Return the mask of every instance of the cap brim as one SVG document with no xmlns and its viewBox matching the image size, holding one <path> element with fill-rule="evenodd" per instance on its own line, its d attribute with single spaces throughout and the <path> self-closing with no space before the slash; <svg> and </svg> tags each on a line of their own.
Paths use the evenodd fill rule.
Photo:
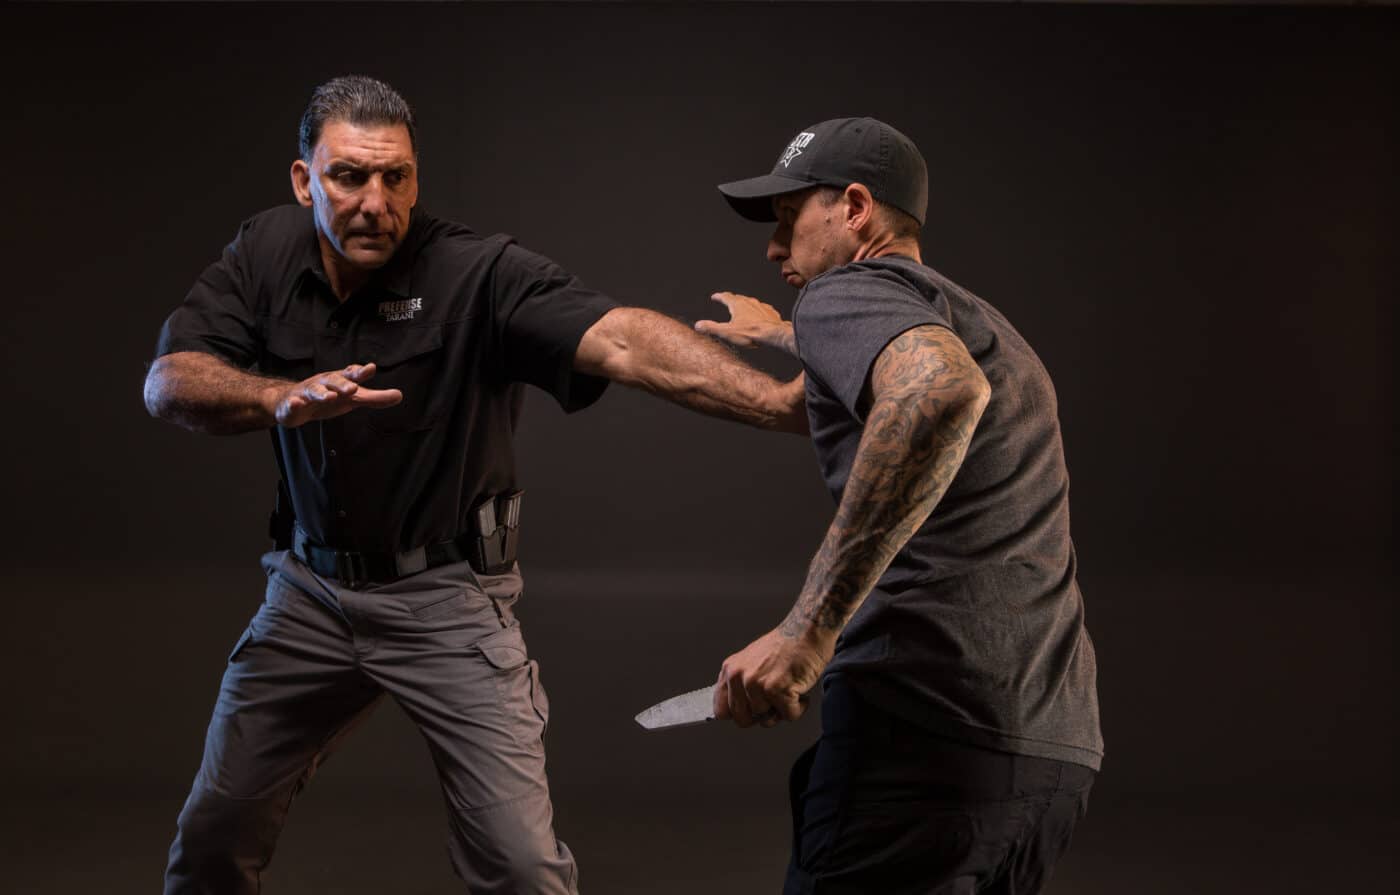
<svg viewBox="0 0 1400 895">
<path fill-rule="evenodd" d="M 773 222 L 777 220 L 772 208 L 772 197 L 806 189 L 814 185 L 807 181 L 773 174 L 722 184 L 717 187 L 735 211 L 746 219 L 759 222 Z"/>
</svg>

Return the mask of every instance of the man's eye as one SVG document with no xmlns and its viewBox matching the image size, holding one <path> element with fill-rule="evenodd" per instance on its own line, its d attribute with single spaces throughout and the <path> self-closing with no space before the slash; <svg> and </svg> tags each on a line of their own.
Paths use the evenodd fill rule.
<svg viewBox="0 0 1400 895">
<path fill-rule="evenodd" d="M 363 181 L 363 177 L 359 172 L 353 171 L 341 171 L 333 173 L 333 179 L 339 184 L 346 186 L 354 186 L 359 184 Z"/>
<path fill-rule="evenodd" d="M 405 176 L 402 172 L 394 171 L 390 171 L 385 173 L 384 177 L 385 183 L 391 186 L 398 186 L 404 181 Z"/>
</svg>

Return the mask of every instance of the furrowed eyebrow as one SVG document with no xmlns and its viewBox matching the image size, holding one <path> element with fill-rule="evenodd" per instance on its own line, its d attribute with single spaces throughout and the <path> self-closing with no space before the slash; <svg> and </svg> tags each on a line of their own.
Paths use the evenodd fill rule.
<svg viewBox="0 0 1400 895">
<path fill-rule="evenodd" d="M 413 166 L 411 162 L 401 162 L 382 165 L 364 165 L 344 159 L 331 159 L 326 166 L 326 170 L 334 172 L 349 171 L 372 173 L 377 171 L 384 172 L 394 172 L 407 173 L 412 170 Z"/>
</svg>

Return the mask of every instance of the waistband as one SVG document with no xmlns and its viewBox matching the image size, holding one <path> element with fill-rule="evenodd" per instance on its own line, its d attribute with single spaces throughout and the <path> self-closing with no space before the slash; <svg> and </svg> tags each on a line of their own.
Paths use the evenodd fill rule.
<svg viewBox="0 0 1400 895">
<path fill-rule="evenodd" d="M 479 574 L 496 575 L 510 571 L 516 560 L 522 491 L 517 491 L 484 502 L 474 510 L 472 516 L 473 530 L 449 540 L 437 542 L 398 552 L 340 550 L 314 541 L 299 524 L 294 525 L 290 550 L 303 562 L 320 575 L 336 579 L 349 588 L 359 584 L 388 582 L 448 563 L 467 562 Z"/>
</svg>

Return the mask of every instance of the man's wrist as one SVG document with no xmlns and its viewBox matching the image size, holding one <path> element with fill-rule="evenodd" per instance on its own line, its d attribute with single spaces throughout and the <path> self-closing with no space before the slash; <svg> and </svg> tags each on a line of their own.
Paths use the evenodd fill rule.
<svg viewBox="0 0 1400 895">
<path fill-rule="evenodd" d="M 790 322 L 785 322 L 781 329 L 779 334 L 780 338 L 775 346 L 794 357 L 798 357 L 798 351 L 795 336 L 794 328 Z"/>
<path fill-rule="evenodd" d="M 797 355 L 796 343 L 793 329 L 791 323 L 786 321 L 773 324 L 755 339 L 767 346 L 784 352 L 793 356 Z"/>
<path fill-rule="evenodd" d="M 790 612 L 779 627 L 779 631 L 783 636 L 801 643 L 824 655 L 830 655 L 834 650 L 835 643 L 840 633 L 840 628 L 821 624 L 818 618 L 809 617 L 800 610 L 801 600 L 798 605 Z"/>
<path fill-rule="evenodd" d="M 259 404 L 273 425 L 279 424 L 278 410 L 283 400 L 285 392 L 285 384 L 269 383 L 259 390 Z"/>
<path fill-rule="evenodd" d="M 808 430 L 805 402 L 805 380 L 801 375 L 787 382 L 779 382 L 771 389 L 771 414 L 773 422 L 771 427 L 780 431 L 802 434 L 806 434 Z"/>
</svg>

